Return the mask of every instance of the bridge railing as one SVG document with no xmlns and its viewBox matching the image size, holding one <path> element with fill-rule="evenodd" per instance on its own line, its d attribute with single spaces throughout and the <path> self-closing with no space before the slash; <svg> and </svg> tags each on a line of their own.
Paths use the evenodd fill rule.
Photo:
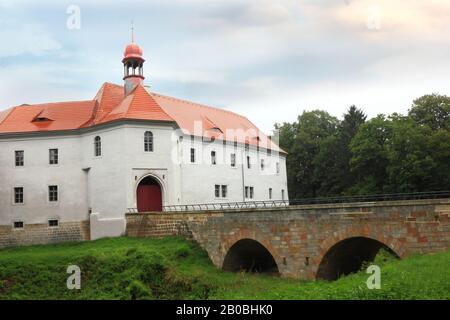
<svg viewBox="0 0 450 320">
<path fill-rule="evenodd" d="M 300 205 L 327 204 L 361 202 L 376 202 L 402 200 L 412 200 L 450 198 L 450 191 L 436 191 L 434 192 L 402 193 L 392 194 L 354 196 L 325 197 L 321 198 L 309 198 L 289 200 L 277 200 L 255 201 L 231 202 L 223 202 L 179 205 L 167 205 L 162 207 L 163 212 L 203 211 L 218 211 L 242 209 L 261 208 L 276 208 Z M 128 208 L 128 213 L 136 213 L 138 212 L 137 208 Z"/>
<path fill-rule="evenodd" d="M 176 211 L 210 211 L 233 210 L 237 209 L 258 208 L 268 208 L 285 207 L 289 206 L 289 200 L 271 200 L 269 201 L 252 201 L 238 202 L 216 203 L 190 204 L 184 205 L 168 205 L 163 207 L 163 211 L 173 212 Z"/>
</svg>

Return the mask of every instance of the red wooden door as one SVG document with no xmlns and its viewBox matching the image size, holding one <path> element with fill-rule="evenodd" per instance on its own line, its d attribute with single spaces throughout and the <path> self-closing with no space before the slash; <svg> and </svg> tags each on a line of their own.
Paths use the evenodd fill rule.
<svg viewBox="0 0 450 320">
<path fill-rule="evenodd" d="M 142 184 L 138 186 L 137 193 L 137 206 L 138 212 L 158 211 L 162 211 L 162 201 L 161 190 L 159 185 L 148 185 Z"/>
</svg>

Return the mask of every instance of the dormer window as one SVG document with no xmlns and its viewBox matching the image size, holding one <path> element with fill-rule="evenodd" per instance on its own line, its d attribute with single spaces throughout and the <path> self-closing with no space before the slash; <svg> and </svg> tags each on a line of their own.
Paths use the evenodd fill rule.
<svg viewBox="0 0 450 320">
<path fill-rule="evenodd" d="M 34 118 L 32 122 L 43 122 L 48 121 L 52 121 L 54 120 L 44 117 L 38 117 Z"/>
<path fill-rule="evenodd" d="M 49 118 L 48 115 L 48 111 L 44 110 L 42 110 L 38 115 L 33 118 L 32 122 L 42 122 L 53 121 L 53 119 Z"/>
<path fill-rule="evenodd" d="M 206 131 L 208 131 L 223 134 L 223 132 L 212 120 L 207 117 L 203 117 L 203 125 Z"/>
<path fill-rule="evenodd" d="M 209 129 L 207 129 L 211 131 L 223 133 L 223 131 L 218 127 L 214 127 Z"/>
</svg>

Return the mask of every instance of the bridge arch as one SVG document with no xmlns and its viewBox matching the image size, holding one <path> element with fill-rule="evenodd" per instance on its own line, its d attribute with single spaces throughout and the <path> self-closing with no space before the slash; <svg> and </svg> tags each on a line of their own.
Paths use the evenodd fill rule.
<svg viewBox="0 0 450 320">
<path fill-rule="evenodd" d="M 378 252 L 383 248 L 397 258 L 400 258 L 400 255 L 385 243 L 381 241 L 365 236 L 352 236 L 338 241 L 328 248 L 328 249 L 322 257 L 320 261 L 316 275 L 316 279 L 331 280 L 336 280 L 341 276 L 356 272 L 360 270 L 364 262 L 370 262 L 374 260 Z"/>
<path fill-rule="evenodd" d="M 278 266 L 273 255 L 264 245 L 257 241 L 249 238 L 245 238 L 237 241 L 231 246 L 227 252 L 223 261 L 222 270 L 235 272 L 239 271 L 265 273 L 279 274 Z"/>
</svg>

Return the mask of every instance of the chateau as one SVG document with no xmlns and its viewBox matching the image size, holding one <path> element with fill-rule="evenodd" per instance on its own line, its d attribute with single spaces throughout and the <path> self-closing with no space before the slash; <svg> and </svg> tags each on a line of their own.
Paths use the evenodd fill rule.
<svg viewBox="0 0 450 320">
<path fill-rule="evenodd" d="M 124 86 L 105 82 L 92 100 L 14 106 L 0 113 L 0 246 L 91 239 L 108 236 L 119 236 L 125 232 L 125 212 L 163 211 L 169 206 L 192 204 L 287 199 L 286 153 L 282 150 L 246 118 L 235 113 L 151 92 L 144 84 L 144 61 L 142 49 L 134 42 L 126 47 L 122 61 L 124 68 Z"/>
</svg>

